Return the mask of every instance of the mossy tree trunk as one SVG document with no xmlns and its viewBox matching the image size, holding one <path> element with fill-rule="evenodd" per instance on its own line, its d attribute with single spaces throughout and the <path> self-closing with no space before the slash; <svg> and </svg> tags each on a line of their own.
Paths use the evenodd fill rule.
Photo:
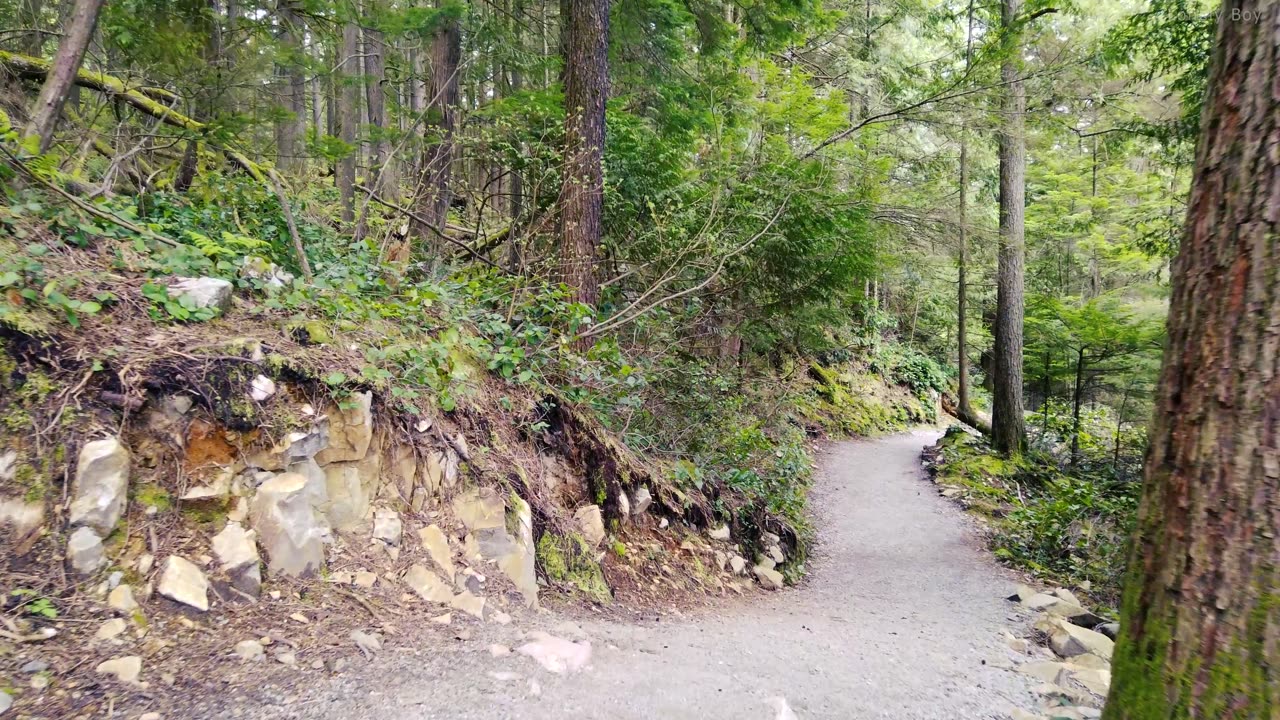
<svg viewBox="0 0 1280 720">
<path fill-rule="evenodd" d="M 25 132 L 26 138 L 33 138 L 39 153 L 43 154 L 52 146 L 55 131 L 67 98 L 75 84 L 86 49 L 93 36 L 104 0 L 76 0 L 66 21 L 64 31 L 55 57 L 37 99 L 32 107 L 30 120 Z"/>
<path fill-rule="evenodd" d="M 1005 88 L 1002 96 L 999 135 L 999 243 L 997 277 L 997 310 L 994 329 L 994 387 L 991 441 L 996 450 L 1007 455 L 1020 453 L 1026 440 L 1023 401 L 1024 240 L 1025 163 L 1025 126 L 1026 96 L 1022 78 L 1020 18 L 1023 0 L 1003 0 L 1001 7 L 1002 29 L 1005 44 L 1001 75 Z"/>
<path fill-rule="evenodd" d="M 1275 149 L 1280 130 L 1280 0 L 1229 0 L 1222 8 L 1184 236 L 1174 268 L 1166 350 L 1146 466 L 1144 490 L 1124 600 L 1111 692 L 1105 715 L 1109 720 L 1185 718 L 1275 720 L 1280 712 L 1280 276 L 1280 246 L 1276 226 L 1280 197 L 1280 158 Z"/>
</svg>

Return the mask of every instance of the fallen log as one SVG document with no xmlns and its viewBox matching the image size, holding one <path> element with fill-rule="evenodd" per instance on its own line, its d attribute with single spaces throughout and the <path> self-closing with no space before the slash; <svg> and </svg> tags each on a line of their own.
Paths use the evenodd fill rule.
<svg viewBox="0 0 1280 720">
<path fill-rule="evenodd" d="M 119 78 L 90 70 L 81 68 L 75 80 L 75 85 L 103 93 L 169 125 L 201 136 L 207 129 L 207 125 L 182 114 L 166 104 L 178 100 L 174 93 L 158 88 L 144 87 L 132 88 Z M 43 80 L 50 71 L 50 61 L 26 55 L 0 50 L 0 68 L 16 77 L 31 80 Z M 242 154 L 229 148 L 219 147 L 220 151 L 235 165 L 263 184 L 269 186 L 270 169 L 253 162 Z"/>
</svg>

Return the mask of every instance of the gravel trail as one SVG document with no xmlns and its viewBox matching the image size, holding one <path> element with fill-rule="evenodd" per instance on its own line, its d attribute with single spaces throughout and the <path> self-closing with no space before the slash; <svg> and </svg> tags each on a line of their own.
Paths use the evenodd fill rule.
<svg viewBox="0 0 1280 720">
<path fill-rule="evenodd" d="M 517 633 L 537 627 L 553 628 L 564 619 L 543 613 L 505 627 L 487 625 L 470 640 L 443 646 L 390 648 L 371 663 L 264 706 L 265 696 L 235 714 L 240 717 L 422 720 L 428 718 L 779 719 L 779 697 L 800 720 L 892 718 L 896 720 L 1008 718 L 1012 706 L 1034 706 L 1025 677 L 1008 670 L 1008 655 L 999 633 L 1016 625 L 1002 596 L 1012 582 L 983 550 L 960 512 L 923 480 L 919 453 L 938 433 L 919 431 L 880 439 L 839 443 L 826 454 L 812 500 L 819 537 L 807 580 L 800 587 L 728 601 L 674 620 L 670 616 L 633 623 L 578 621 L 594 645 L 591 665 L 579 674 L 550 675 L 525 656 L 490 657 L 488 643 L 518 644 Z"/>
</svg>

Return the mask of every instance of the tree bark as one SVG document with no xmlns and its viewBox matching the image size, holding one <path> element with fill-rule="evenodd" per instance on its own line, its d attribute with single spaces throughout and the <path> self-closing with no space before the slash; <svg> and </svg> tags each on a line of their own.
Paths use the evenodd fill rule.
<svg viewBox="0 0 1280 720">
<path fill-rule="evenodd" d="M 281 117 L 276 123 L 275 132 L 277 147 L 277 167 L 290 172 L 299 172 L 305 162 L 299 146 L 305 137 L 306 119 L 306 86 L 301 64 L 303 27 L 301 19 L 289 0 L 282 0 L 278 6 L 280 25 L 280 40 L 283 58 L 276 63 L 277 87 Z"/>
<path fill-rule="evenodd" d="M 51 68 L 31 111 L 31 118 L 25 130 L 26 143 L 34 137 L 39 154 L 46 153 L 53 143 L 56 127 L 69 93 L 74 85 L 87 47 L 93 36 L 104 0 L 76 0 L 65 24 L 64 34 Z"/>
<path fill-rule="evenodd" d="M 1072 438 L 1070 463 L 1073 468 L 1079 464 L 1080 455 L 1081 411 L 1084 397 L 1085 377 L 1087 357 L 1087 349 L 1082 347 L 1077 350 L 1077 357 L 1072 402 Z M 1048 403 L 1047 394 L 1043 402 Z"/>
<path fill-rule="evenodd" d="M 1105 717 L 1111 720 L 1170 718 L 1275 720 L 1280 708 L 1280 331 L 1280 239 L 1275 226 L 1280 200 L 1280 161 L 1274 140 L 1280 133 L 1276 88 L 1280 85 L 1280 0 L 1230 0 L 1223 5 L 1204 109 L 1184 236 L 1174 264 L 1166 349 L 1144 473 L 1144 486 L 1122 607 L 1121 629 Z"/>
<path fill-rule="evenodd" d="M 339 138 L 347 147 L 349 152 L 339 160 L 336 171 L 336 180 L 341 202 L 341 219 L 349 225 L 355 221 L 354 195 L 357 159 L 360 153 L 357 144 L 357 132 L 360 114 L 358 81 L 360 68 L 359 51 L 359 29 L 355 22 L 350 20 L 343 24 L 342 39 L 342 71 L 339 76 L 338 111 Z"/>
<path fill-rule="evenodd" d="M 397 199 L 393 190 L 398 184 L 391 165 L 392 161 L 386 135 L 388 129 L 386 93 L 386 65 L 385 61 L 386 45 L 383 32 L 367 28 L 363 30 L 365 42 L 365 64 L 367 80 L 366 92 L 370 125 L 373 129 L 371 184 L 382 196 Z"/>
<path fill-rule="evenodd" d="M 43 55 L 44 37 L 42 17 L 43 13 L 43 0 L 21 0 L 19 11 L 20 20 L 27 32 L 19 46 L 24 53 L 38 57 Z"/>
<path fill-rule="evenodd" d="M 960 419 L 972 425 L 977 418 L 971 404 L 968 349 L 968 284 L 967 280 L 968 256 L 967 198 L 969 181 L 967 125 L 962 119 L 960 131 L 959 171 L 957 290 L 957 370 L 958 377 L 957 400 L 957 413 Z M 968 9 L 968 18 L 966 40 L 965 68 L 967 74 L 972 61 L 972 44 L 974 4 L 971 0 Z"/>
<path fill-rule="evenodd" d="M 430 80 L 427 94 L 428 120 L 426 131 L 429 136 L 422 159 L 420 194 L 417 200 L 418 215 L 426 219 L 435 230 L 443 231 L 452 197 L 451 183 L 454 160 L 454 136 L 459 95 L 459 67 L 461 59 L 461 32 L 457 19 L 448 19 L 434 34 L 430 50 Z M 418 227 L 416 233 L 419 238 L 434 243 L 435 233 L 424 227 Z"/>
<path fill-rule="evenodd" d="M 1002 114 L 999 135 L 999 245 L 997 279 L 997 311 L 994 332 L 994 353 L 995 369 L 991 444 L 1001 454 L 1012 455 L 1020 454 L 1026 444 L 1023 399 L 1024 241 L 1025 139 L 1024 117 L 1026 105 L 1025 91 L 1021 78 L 1021 43 L 1018 30 L 1018 17 L 1022 4 L 1021 0 L 1003 0 L 1001 8 L 1002 24 L 1006 45 L 1000 74 L 1006 87 L 1001 103 Z"/>
<path fill-rule="evenodd" d="M 567 7 L 566 30 L 563 37 L 565 54 L 565 146 L 560 205 L 562 221 L 559 258 L 561 279 L 571 290 L 574 301 L 594 305 L 599 295 L 595 265 L 602 232 L 603 185 L 603 150 L 605 138 L 605 106 L 608 94 L 608 64 L 609 0 L 562 0 L 562 7 Z"/>
</svg>

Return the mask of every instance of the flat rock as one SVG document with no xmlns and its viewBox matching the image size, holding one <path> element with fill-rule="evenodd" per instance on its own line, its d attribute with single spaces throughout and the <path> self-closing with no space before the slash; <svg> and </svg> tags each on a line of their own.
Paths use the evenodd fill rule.
<svg viewBox="0 0 1280 720">
<path fill-rule="evenodd" d="M 374 587 L 377 581 L 377 574 L 367 571 L 357 571 L 353 576 L 353 584 L 359 587 L 368 589 Z"/>
<path fill-rule="evenodd" d="M 1018 584 L 1013 593 L 1006 598 L 1011 601 L 1023 602 L 1032 597 L 1038 594 L 1038 591 L 1025 584 Z"/>
<path fill-rule="evenodd" d="M 1064 588 L 1056 588 L 1049 593 L 1072 605 L 1079 606 L 1083 606 L 1083 603 L 1071 591 Z"/>
<path fill-rule="evenodd" d="M 234 649 L 235 654 L 243 661 L 250 662 L 257 662 L 262 661 L 265 657 L 265 649 L 260 641 L 253 639 L 238 642 Z"/>
<path fill-rule="evenodd" d="M 1043 610 L 1053 605 L 1061 603 L 1061 599 L 1055 596 L 1043 593 L 1038 593 L 1022 601 L 1022 605 L 1034 610 Z"/>
<path fill-rule="evenodd" d="M 1106 697 L 1111 683 L 1111 672 L 1106 669 L 1082 669 L 1078 670 L 1072 670 L 1069 674 L 1071 680 L 1078 683 L 1099 697 Z"/>
<path fill-rule="evenodd" d="M 1074 668 L 1087 669 L 1098 669 L 1109 670 L 1111 666 L 1110 662 L 1096 655 L 1089 653 L 1085 653 L 1071 658 L 1070 663 Z"/>
<path fill-rule="evenodd" d="M 405 583 L 426 601 L 440 603 L 452 603 L 453 595 L 451 585 L 434 572 L 419 564 L 414 564 L 404 576 Z"/>
<path fill-rule="evenodd" d="M 461 611 L 478 619 L 483 619 L 485 601 L 484 597 L 475 595 L 469 591 L 464 591 L 454 596 L 450 602 L 451 606 L 455 609 Z"/>
<path fill-rule="evenodd" d="M 113 675 L 121 682 L 132 683 L 137 682 L 142 668 L 142 660 L 140 656 L 126 656 L 105 661 L 97 665 L 95 670 L 98 674 Z"/>
<path fill-rule="evenodd" d="M 592 650 L 590 642 L 575 642 L 540 631 L 529 632 L 530 641 L 516 649 L 517 653 L 534 659 L 547 671 L 558 674 L 577 672 L 586 667 L 590 660 Z"/>
<path fill-rule="evenodd" d="M 504 527 L 506 506 L 502 496 L 492 487 L 483 487 L 460 493 L 452 500 L 452 507 L 455 517 L 471 532 L 487 529 Z"/>
<path fill-rule="evenodd" d="M 1059 657 L 1070 658 L 1087 653 L 1092 654 L 1109 661 L 1111 659 L 1115 642 L 1100 633 L 1074 625 L 1066 621 L 1058 620 L 1050 636 L 1050 647 Z"/>
<path fill-rule="evenodd" d="M 67 545 L 67 559 L 74 571 L 81 575 L 92 575 L 106 563 L 105 550 L 100 536 L 92 529 L 88 527 L 79 527 L 72 532 Z"/>
<path fill-rule="evenodd" d="M 446 535 L 436 524 L 432 524 L 418 531 L 419 540 L 436 566 L 451 582 L 457 571 L 452 559 L 452 552 Z"/>
<path fill-rule="evenodd" d="M 228 522 L 222 531 L 212 538 L 212 547 L 215 555 L 218 559 L 223 570 L 230 571 L 259 562 L 259 556 L 256 543 L 256 532 L 252 530 L 247 530 L 237 522 Z"/>
<path fill-rule="evenodd" d="M 170 555 L 167 559 L 157 587 L 157 592 L 166 597 L 201 611 L 209 610 L 208 595 L 208 580 L 202 571 L 193 563 L 177 555 Z"/>
<path fill-rule="evenodd" d="M 730 529 L 726 524 L 718 527 L 708 530 L 708 535 L 712 540 L 728 541 L 732 535 Z"/>
<path fill-rule="evenodd" d="M 110 640 L 115 638 L 124 633 L 127 628 L 127 624 L 125 620 L 121 618 L 113 618 L 104 623 L 95 634 L 95 639 L 102 640 Z"/>
<path fill-rule="evenodd" d="M 71 504 L 68 513 L 68 521 L 71 526 L 85 526 L 93 529 L 99 537 L 106 537 L 113 531 L 126 506 L 129 477 L 130 454 L 117 438 L 107 438 L 86 443 L 79 454 Z"/>
<path fill-rule="evenodd" d="M 1034 661 L 1018 666 L 1019 671 L 1044 683 L 1062 685 L 1067 677 L 1068 668 L 1065 663 L 1052 661 Z"/>
</svg>

